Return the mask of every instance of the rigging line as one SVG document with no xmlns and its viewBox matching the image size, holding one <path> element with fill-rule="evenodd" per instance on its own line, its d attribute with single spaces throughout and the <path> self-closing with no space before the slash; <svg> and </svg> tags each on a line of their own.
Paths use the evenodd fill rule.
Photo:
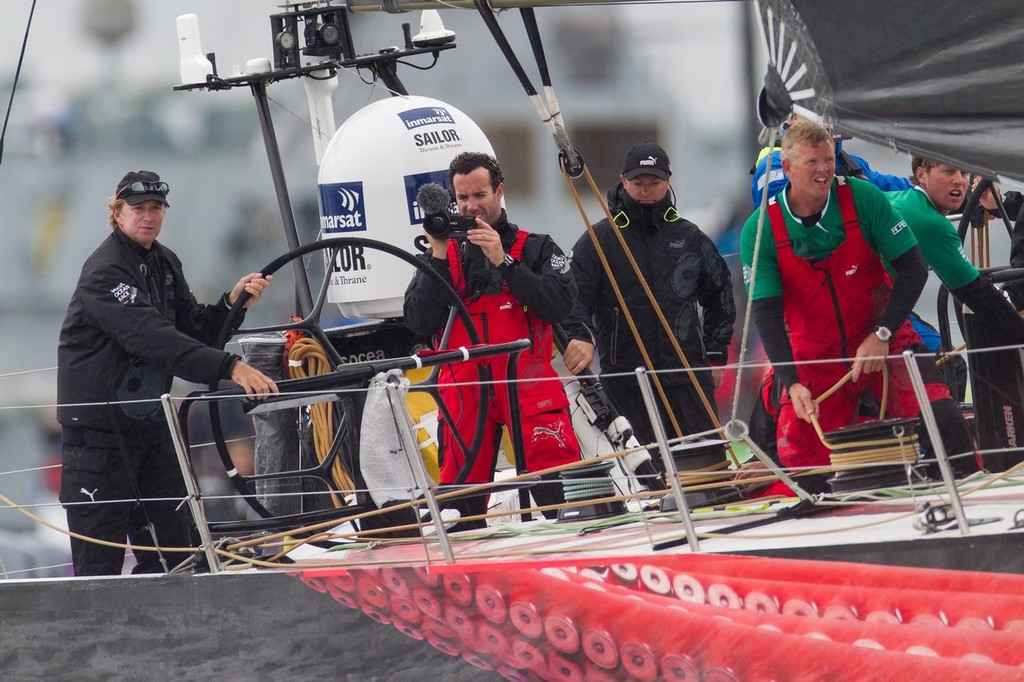
<svg viewBox="0 0 1024 682">
<path fill-rule="evenodd" d="M 533 53 L 547 101 L 547 112 L 550 122 L 550 128 L 560 149 L 565 151 L 571 148 L 554 91 L 536 16 L 532 8 L 520 8 L 521 16 Z"/>
<path fill-rule="evenodd" d="M 545 104 L 534 87 L 501 28 L 487 0 L 473 0 L 478 12 L 509 65 L 535 108 L 539 117 L 552 135 L 559 150 L 562 165 L 570 168 L 574 178 L 582 174 L 583 160 L 572 146 L 564 127 L 550 78 L 535 16 L 530 12 L 523 12 L 523 19 L 538 66 L 548 102 Z"/>
<path fill-rule="evenodd" d="M 560 109 L 553 88 L 536 17 L 532 8 L 521 8 L 521 15 L 546 95 L 547 105 L 541 100 L 493 14 L 487 0 L 473 0 L 478 12 L 536 110 L 539 117 L 552 135 L 559 152 L 560 165 L 583 217 L 586 227 L 590 229 L 590 223 L 569 178 L 578 177 L 587 171 L 585 161 L 571 143 L 564 127 Z M 677 434 L 682 434 L 659 380 L 655 375 L 654 380 L 666 410 L 670 417 Z M 598 202 L 604 205 L 603 199 L 591 178 L 590 182 Z M 628 319 L 628 312 L 620 293 L 616 292 Z M 653 366 L 645 355 L 648 368 Z M 642 350 L 644 345 L 636 338 Z M 634 337 L 639 334 L 633 327 Z M 605 270 L 610 272 L 605 262 Z"/>
<path fill-rule="evenodd" d="M 540 117 L 552 134 L 560 151 L 562 169 L 599 254 L 604 255 L 569 177 L 578 177 L 585 174 L 593 192 L 611 224 L 616 224 L 583 160 L 569 142 L 555 98 L 535 16 L 529 8 L 522 10 L 522 16 L 534 53 L 551 108 L 545 107 L 508 42 L 486 0 L 473 0 L 479 13 L 528 96 L 534 103 Z M 682 363 L 690 373 L 690 380 L 717 430 L 721 428 L 716 414 L 693 373 L 690 364 L 683 353 L 673 332 L 632 256 L 621 235 L 615 232 L 666 333 Z M 615 291 L 648 368 L 653 369 L 653 365 L 619 291 Z M 654 380 L 660 396 L 677 434 L 683 435 L 656 374 Z M 602 256 L 602 263 L 614 286 L 615 278 Z M 726 450 L 736 459 L 730 446 Z"/>
<path fill-rule="evenodd" d="M 505 58 L 528 96 L 535 97 L 537 93 L 506 37 L 501 29 L 487 0 L 473 0 L 477 10 Z"/>
<path fill-rule="evenodd" d="M 542 42 L 540 36 L 539 29 L 533 9 L 529 7 L 520 8 L 520 13 L 537 63 L 542 85 L 549 87 L 552 85 Z"/>
<path fill-rule="evenodd" d="M 0 379 L 9 377 L 46 372 L 56 372 L 56 366 L 42 368 L 1 373 L 0 374 Z"/>
<path fill-rule="evenodd" d="M 0 164 L 2 162 L 4 142 L 10 116 L 13 106 L 13 102 L 21 71 L 27 46 L 27 42 L 37 0 L 33 0 L 31 6 L 29 15 L 25 31 L 13 82 L 7 110 L 5 116 L 2 131 L 0 131 Z"/>
<path fill-rule="evenodd" d="M 736 421 L 738 417 L 739 402 L 743 373 L 743 365 L 746 354 L 750 331 L 750 324 L 756 280 L 756 276 L 764 226 L 767 213 L 768 195 L 768 184 L 778 129 L 777 126 L 770 129 L 767 147 L 770 151 L 766 158 L 765 175 L 755 236 L 753 255 L 747 289 L 748 294 L 741 334 L 740 347 L 738 354 L 732 413 L 731 421 Z"/>
<path fill-rule="evenodd" d="M 15 503 L 11 499 L 0 493 L 0 501 L 16 511 L 45 527 L 69 537 L 103 546 L 124 549 L 130 548 L 144 551 L 159 552 L 163 551 L 181 553 L 198 551 L 202 548 L 190 547 L 163 547 L 147 546 L 113 542 L 99 539 L 73 532 L 52 523 L 29 511 L 24 507 Z"/>
</svg>

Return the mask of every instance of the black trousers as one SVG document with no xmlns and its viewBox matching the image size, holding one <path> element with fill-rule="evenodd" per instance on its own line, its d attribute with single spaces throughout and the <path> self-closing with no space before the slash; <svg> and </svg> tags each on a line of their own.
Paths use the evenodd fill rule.
<svg viewBox="0 0 1024 682">
<path fill-rule="evenodd" d="M 137 564 L 132 573 L 164 573 L 191 556 L 191 552 L 167 552 L 166 548 L 187 548 L 195 546 L 188 515 L 188 506 L 181 504 L 187 493 L 173 446 L 168 442 L 113 448 L 64 443 L 60 500 L 65 507 L 69 531 L 94 539 L 124 544 L 127 539 L 132 545 Z M 122 572 L 125 553 L 123 548 L 111 547 L 72 537 L 71 548 L 75 575 L 116 575 Z M 137 546 L 158 547 L 165 551 L 138 550 Z M 161 553 L 166 564 L 166 570 L 161 560 Z"/>
</svg>

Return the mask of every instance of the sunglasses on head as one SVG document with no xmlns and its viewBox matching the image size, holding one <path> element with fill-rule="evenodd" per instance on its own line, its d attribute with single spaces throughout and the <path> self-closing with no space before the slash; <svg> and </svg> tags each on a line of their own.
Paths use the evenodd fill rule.
<svg viewBox="0 0 1024 682">
<path fill-rule="evenodd" d="M 149 193 L 156 193 L 165 196 L 169 193 L 169 187 L 167 183 L 162 181 L 158 182 L 153 182 L 135 181 L 121 188 L 117 193 L 116 198 L 120 199 L 126 196 L 131 195 Z"/>
</svg>

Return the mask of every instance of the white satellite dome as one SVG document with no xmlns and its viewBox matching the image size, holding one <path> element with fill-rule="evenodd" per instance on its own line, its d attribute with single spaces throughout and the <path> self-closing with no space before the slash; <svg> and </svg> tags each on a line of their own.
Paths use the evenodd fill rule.
<svg viewBox="0 0 1024 682">
<path fill-rule="evenodd" d="M 447 169 L 452 159 L 463 151 L 493 153 L 493 148 L 479 127 L 465 113 L 439 100 L 417 96 L 402 96 L 374 102 L 353 115 L 341 125 L 324 151 L 318 179 L 322 238 L 352 236 L 382 241 L 416 254 L 427 248 L 422 228 L 423 216 L 415 201 L 420 186 L 433 182 L 448 188 Z M 354 246 L 342 250 L 333 266 L 327 300 L 338 303 L 345 316 L 363 318 L 401 318 L 404 293 L 413 273 L 413 267 L 386 253 Z"/>
</svg>

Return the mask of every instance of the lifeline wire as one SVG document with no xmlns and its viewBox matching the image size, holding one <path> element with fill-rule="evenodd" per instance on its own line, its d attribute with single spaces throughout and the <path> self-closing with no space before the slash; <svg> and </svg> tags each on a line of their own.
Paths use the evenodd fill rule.
<svg viewBox="0 0 1024 682">
<path fill-rule="evenodd" d="M 0 163 L 2 163 L 3 150 L 5 137 L 8 124 L 13 105 L 13 102 L 24 59 L 28 38 L 36 4 L 36 0 L 33 0 L 30 11 L 16 69 L 7 111 L 5 115 L 2 131 L 0 131 Z"/>
</svg>

